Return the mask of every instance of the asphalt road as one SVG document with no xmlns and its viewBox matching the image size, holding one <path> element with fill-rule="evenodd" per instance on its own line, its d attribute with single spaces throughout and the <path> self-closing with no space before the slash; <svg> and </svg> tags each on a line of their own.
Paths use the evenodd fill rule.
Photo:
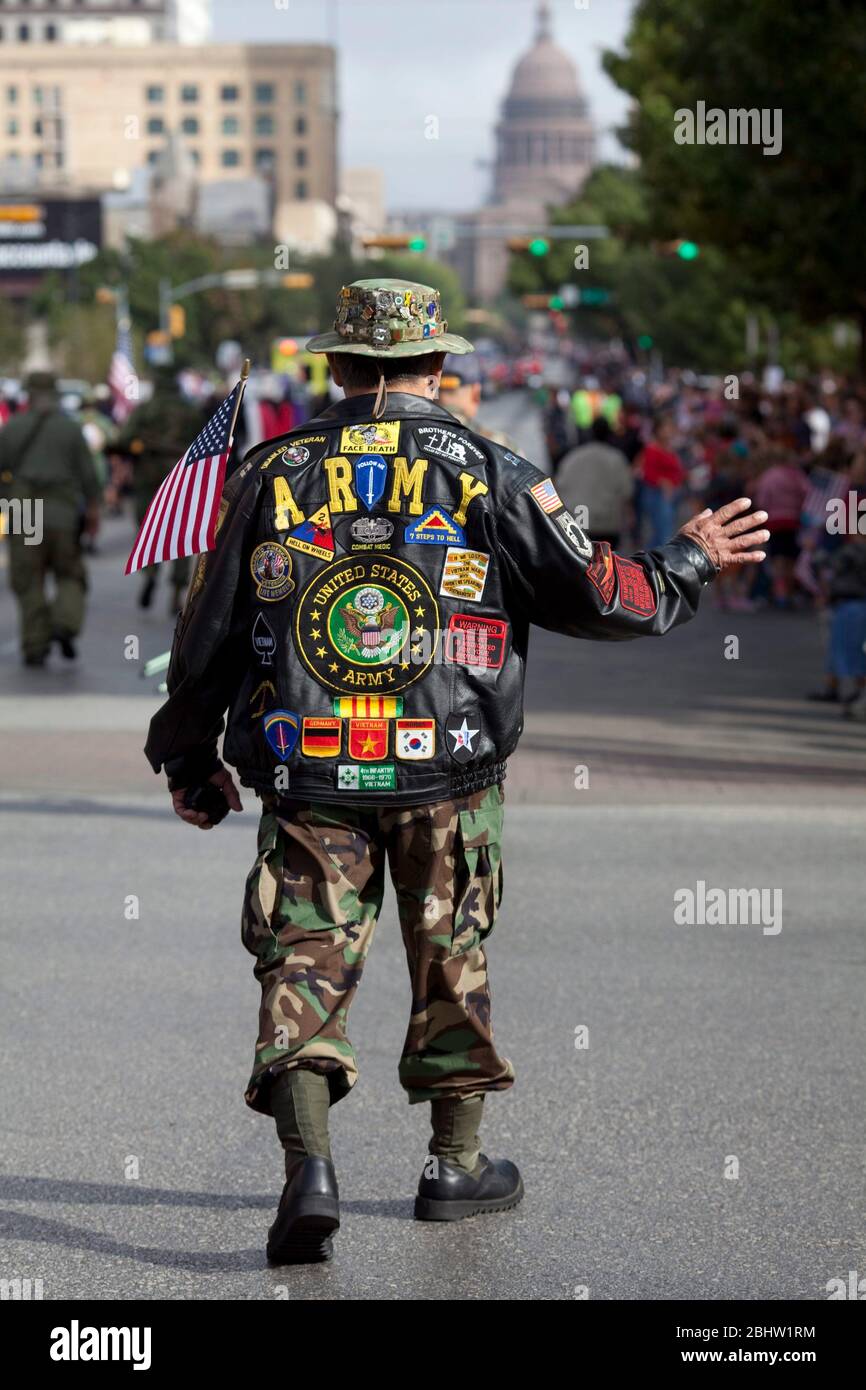
<svg viewBox="0 0 866 1390">
<path fill-rule="evenodd" d="M 484 1147 L 521 1165 L 528 1195 L 516 1212 L 441 1228 L 412 1222 L 412 1197 L 426 1147 L 426 1107 L 407 1107 L 396 1077 L 409 993 L 391 896 L 351 1018 L 362 1081 L 333 1113 L 333 1136 L 343 1198 L 343 1223 L 331 1266 L 271 1272 L 263 1259 L 264 1236 L 281 1186 L 281 1157 L 269 1121 L 248 1111 L 242 1101 L 254 1039 L 258 987 L 238 935 L 242 886 L 255 852 L 253 807 L 207 836 L 176 823 L 140 751 L 147 719 L 161 699 L 123 650 L 133 634 L 144 658 L 167 647 L 172 626 L 159 607 L 142 615 L 120 574 L 131 531 L 117 521 L 107 527 L 92 572 L 91 611 L 78 665 L 24 673 L 16 663 L 12 600 L 0 591 L 0 1038 L 5 1086 L 0 1136 L 0 1277 L 42 1279 L 45 1298 L 577 1299 L 825 1299 L 827 1281 L 865 1267 L 862 1170 L 864 925 L 862 864 L 866 730 L 800 698 L 820 670 L 821 632 L 813 616 L 722 615 L 707 604 L 696 622 L 659 643 L 579 644 L 539 631 L 532 645 L 525 738 L 509 769 L 504 907 L 490 946 L 498 1046 L 516 1066 L 516 1087 L 487 1102 Z M 782 928 L 676 924 L 674 894 L 701 881 L 712 887 L 781 889 Z M 736 661 L 723 655 L 732 634 L 740 639 Z M 588 785 L 575 788 L 575 768 L 586 768 Z"/>
</svg>

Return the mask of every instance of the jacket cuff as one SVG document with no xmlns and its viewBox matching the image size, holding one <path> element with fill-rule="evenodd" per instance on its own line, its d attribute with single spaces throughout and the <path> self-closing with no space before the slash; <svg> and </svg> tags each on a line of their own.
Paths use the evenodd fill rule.
<svg viewBox="0 0 866 1390">
<path fill-rule="evenodd" d="M 173 791 L 203 784 L 223 766 L 214 748 L 212 749 L 197 749 L 185 755 L 167 760 L 163 765 L 163 769 L 168 779 L 169 790 Z"/>
<path fill-rule="evenodd" d="M 706 585 L 716 578 L 721 571 L 715 564 L 706 551 L 696 542 L 685 536 L 677 535 L 663 548 L 667 549 L 675 546 L 685 557 L 694 569 L 702 585 Z"/>
</svg>

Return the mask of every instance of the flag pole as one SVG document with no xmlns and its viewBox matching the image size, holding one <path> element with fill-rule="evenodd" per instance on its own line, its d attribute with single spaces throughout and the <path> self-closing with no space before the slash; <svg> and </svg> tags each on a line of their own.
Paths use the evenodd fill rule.
<svg viewBox="0 0 866 1390">
<path fill-rule="evenodd" d="M 242 388 L 238 395 L 233 412 L 229 433 L 229 439 L 233 441 L 235 428 L 237 420 L 251 366 L 250 359 L 245 358 L 242 365 L 240 376 L 240 380 Z"/>
</svg>

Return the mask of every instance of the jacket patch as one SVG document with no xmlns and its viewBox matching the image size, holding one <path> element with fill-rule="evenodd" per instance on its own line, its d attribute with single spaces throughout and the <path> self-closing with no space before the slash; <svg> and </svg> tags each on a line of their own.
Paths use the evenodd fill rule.
<svg viewBox="0 0 866 1390">
<path fill-rule="evenodd" d="M 383 719 L 349 719 L 348 755 L 358 761 L 383 761 L 388 754 L 388 720 Z"/>
<path fill-rule="evenodd" d="M 263 666 L 272 666 L 274 653 L 276 648 L 276 637 L 263 612 L 258 612 L 254 622 L 251 635 L 253 648 Z"/>
<path fill-rule="evenodd" d="M 272 710 L 264 717 L 263 728 L 268 743 L 281 760 L 285 761 L 294 748 L 298 737 L 300 721 L 298 715 L 293 712 L 284 710 Z"/>
<path fill-rule="evenodd" d="M 341 559 L 322 569 L 310 580 L 295 609 L 294 636 L 298 654 L 317 681 L 340 694 L 397 692 L 421 676 L 433 661 L 440 624 L 438 604 L 422 573 L 401 559 L 371 555 Z"/>
<path fill-rule="evenodd" d="M 403 715 L 403 696 L 338 696 L 333 698 L 333 715 L 352 718 L 388 718 Z"/>
<path fill-rule="evenodd" d="M 656 595 L 642 566 L 637 562 L 615 555 L 614 557 L 619 584 L 619 601 L 622 608 L 644 616 L 651 616 L 656 612 L 657 606 Z"/>
<path fill-rule="evenodd" d="M 323 505 L 306 520 L 290 532 L 284 539 L 284 544 L 288 547 L 319 558 L 332 559 L 335 552 L 334 540 L 329 510 L 327 505 Z"/>
<path fill-rule="evenodd" d="M 505 646 L 508 624 L 503 620 L 455 613 L 450 619 L 445 636 L 445 659 L 451 663 L 468 666 L 495 669 L 501 668 L 504 662 Z"/>
<path fill-rule="evenodd" d="M 250 719 L 254 720 L 263 716 L 265 712 L 265 706 L 266 700 L 272 700 L 277 698 L 277 692 L 271 680 L 263 680 L 252 694 L 248 703 L 251 708 Z M 252 708 L 255 704 L 256 708 Z"/>
<path fill-rule="evenodd" d="M 610 543 L 605 541 L 596 543 L 593 548 L 593 558 L 585 573 L 587 578 L 596 587 L 606 605 L 610 603 L 614 588 L 615 580 L 615 573 Z"/>
<path fill-rule="evenodd" d="M 528 489 L 529 493 L 543 512 L 549 514 L 558 510 L 564 506 L 552 480 L 548 478 L 537 483 Z"/>
<path fill-rule="evenodd" d="M 304 756 L 328 758 L 338 756 L 341 750 L 342 719 L 332 717 L 315 717 L 305 716 L 303 720 L 301 739 L 301 751 Z"/>
<path fill-rule="evenodd" d="M 360 552 L 376 550 L 388 550 L 394 533 L 394 524 L 389 518 L 381 516 L 360 517 L 350 523 L 346 529 L 351 539 L 347 544 L 346 536 L 341 536 L 341 542 L 345 548 L 353 552 Z"/>
<path fill-rule="evenodd" d="M 265 542 L 255 548 L 250 559 L 250 569 L 257 586 L 256 591 L 258 597 L 266 602 L 275 602 L 283 599 L 296 587 L 292 577 L 292 559 L 286 547 L 276 542 Z"/>
<path fill-rule="evenodd" d="M 448 715 L 445 726 L 446 747 L 451 757 L 458 763 L 467 763 L 477 756 L 476 740 L 480 732 L 479 722 L 476 716 L 453 712 Z"/>
<path fill-rule="evenodd" d="M 449 547 L 446 553 L 439 593 L 442 595 L 457 600 L 476 602 L 481 601 L 490 560 L 490 556 L 486 553 L 468 550 L 457 547 Z"/>
<path fill-rule="evenodd" d="M 402 718 L 395 721 L 395 753 L 397 758 L 403 760 L 422 760 L 432 758 L 435 752 L 435 720 L 431 718 L 412 719 Z"/>
<path fill-rule="evenodd" d="M 564 533 L 567 540 L 574 550 L 583 558 L 589 559 L 592 555 L 592 544 L 570 512 L 565 510 L 554 515 L 552 519 Z"/>
<path fill-rule="evenodd" d="M 366 454 L 356 460 L 354 466 L 354 483 L 355 493 L 370 513 L 383 496 L 387 483 L 388 467 L 384 458 L 378 454 Z"/>
<path fill-rule="evenodd" d="M 387 791 L 396 791 L 396 770 L 394 764 L 384 764 L 373 766 L 343 764 L 338 766 L 336 784 L 338 790 Z"/>
<path fill-rule="evenodd" d="M 428 510 L 418 521 L 407 526 L 404 532 L 404 542 L 411 543 L 462 545 L 465 539 L 463 530 L 443 508 L 433 507 Z"/>
<path fill-rule="evenodd" d="M 438 426 L 415 427 L 415 434 L 425 452 L 430 453 L 465 466 L 477 461 L 486 463 L 486 456 L 482 450 L 473 443 L 471 439 L 451 429 Z"/>
<path fill-rule="evenodd" d="M 399 442 L 400 422 L 381 422 L 354 424 L 343 427 L 341 432 L 340 453 L 344 454 L 373 452 L 383 454 L 396 454 Z"/>
</svg>

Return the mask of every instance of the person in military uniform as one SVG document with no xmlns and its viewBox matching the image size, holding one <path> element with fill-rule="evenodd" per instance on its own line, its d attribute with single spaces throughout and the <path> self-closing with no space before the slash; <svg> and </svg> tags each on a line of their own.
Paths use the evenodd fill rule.
<svg viewBox="0 0 866 1390">
<path fill-rule="evenodd" d="M 245 1100 L 253 1110 L 272 1115 L 285 1153 L 286 1181 L 266 1249 L 271 1262 L 326 1260 L 339 1222 L 338 1189 L 328 1133 L 328 1111 L 354 1088 L 359 1072 L 347 1022 L 382 903 L 386 866 L 394 884 L 411 985 L 410 1015 L 398 1071 L 410 1103 L 430 1104 L 432 1133 L 415 1204 L 416 1219 L 445 1221 L 509 1209 L 521 1200 L 524 1185 L 514 1162 L 485 1156 L 478 1136 L 485 1096 L 511 1088 L 515 1069 L 494 1042 L 486 951 L 502 900 L 503 779 L 522 730 L 523 681 L 531 623 L 579 638 L 614 640 L 662 634 L 695 615 L 702 589 L 726 566 L 761 560 L 766 533 L 745 499 L 693 519 L 665 546 L 627 558 L 590 541 L 558 498 L 554 483 L 533 465 L 459 423 L 437 400 L 445 353 L 469 354 L 472 344 L 447 330 L 436 289 L 400 280 L 362 280 L 342 288 L 334 330 L 311 339 L 309 350 L 323 352 L 345 397 L 293 432 L 254 448 L 224 488 L 222 523 L 177 627 L 168 679 L 169 698 L 151 722 L 145 751 L 153 769 L 166 772 L 176 814 L 205 830 L 242 805 L 236 783 L 216 752 L 225 726 L 223 757 L 262 801 L 257 855 L 245 887 L 241 934 L 262 990 L 258 1037 Z"/>
<path fill-rule="evenodd" d="M 202 423 L 199 409 L 178 394 L 173 369 L 160 367 L 153 372 L 153 391 L 150 398 L 136 407 L 113 442 L 112 451 L 129 457 L 132 467 L 134 503 L 136 522 L 139 529 L 152 499 L 164 478 L 177 463 L 199 432 Z M 172 561 L 170 575 L 171 590 L 169 604 L 170 612 L 177 613 L 182 606 L 190 574 L 190 558 L 182 556 Z M 138 602 L 141 607 L 148 608 L 152 603 L 157 581 L 156 565 L 142 569 L 142 581 Z"/>
<path fill-rule="evenodd" d="M 453 354 L 448 354 L 443 365 L 438 399 L 441 405 L 462 424 L 498 444 L 506 450 L 513 451 L 514 446 L 505 433 L 479 424 L 476 419 L 482 399 L 483 372 L 480 365 L 473 356 Z"/>
<path fill-rule="evenodd" d="M 29 409 L 12 417 L 0 432 L 0 481 L 4 497 L 32 510 L 34 522 L 41 505 L 41 540 L 33 544 L 35 536 L 10 526 L 10 580 L 19 607 L 21 648 L 24 664 L 33 667 L 43 666 L 54 641 L 66 659 L 76 657 L 75 639 L 83 627 L 87 581 L 80 536 L 95 536 L 99 525 L 100 486 L 92 455 L 79 425 L 60 410 L 54 377 L 48 372 L 32 372 L 26 380 Z M 55 590 L 53 601 L 46 596 L 46 579 L 51 573 Z"/>
</svg>

